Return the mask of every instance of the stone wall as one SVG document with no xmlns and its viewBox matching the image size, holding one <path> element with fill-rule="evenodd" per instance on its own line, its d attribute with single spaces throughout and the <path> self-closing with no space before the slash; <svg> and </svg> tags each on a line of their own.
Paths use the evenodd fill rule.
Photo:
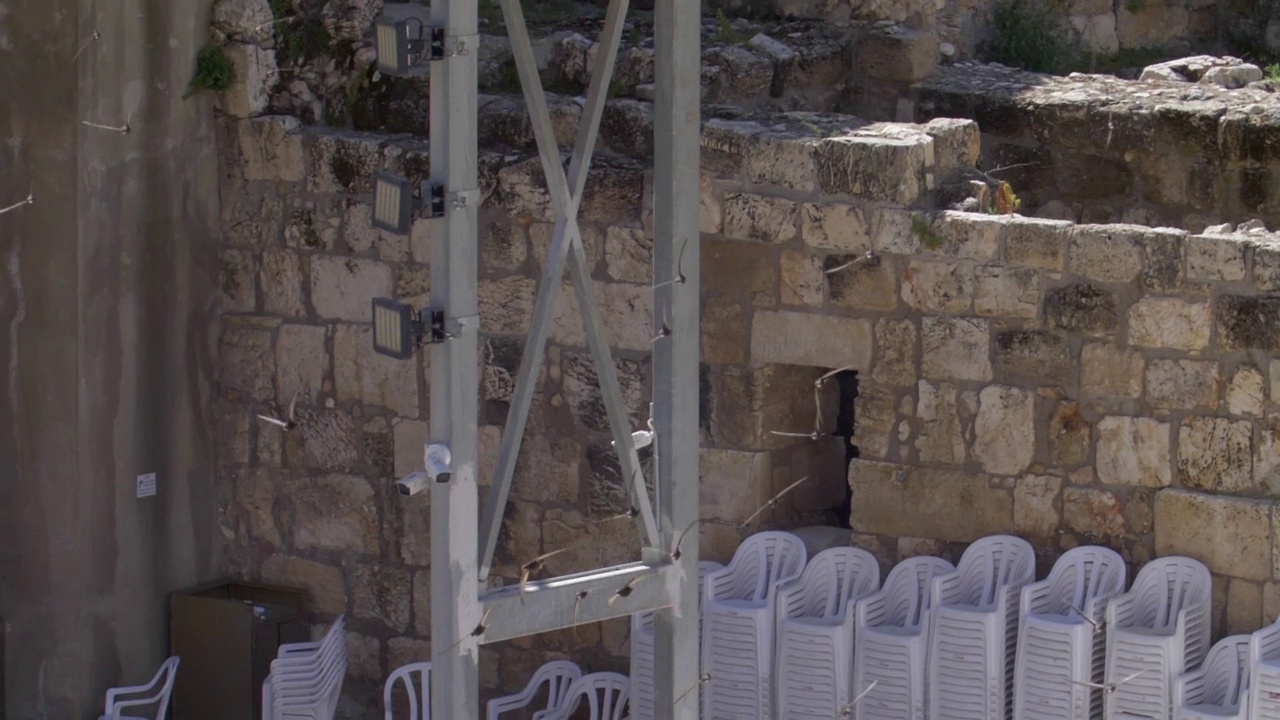
<svg viewBox="0 0 1280 720">
<path fill-rule="evenodd" d="M 975 119 L 983 131 L 983 167 L 1015 188 L 1028 214 L 1090 222 L 1129 222 L 1180 227 L 1195 233 L 1217 223 L 1261 219 L 1273 227 L 1280 225 L 1280 198 L 1275 177 L 1280 176 L 1280 98 L 1265 82 L 1237 89 L 1169 81 L 1127 81 L 1100 75 L 1058 77 L 1022 72 L 999 66 L 967 63 L 941 69 L 936 77 L 916 86 L 912 97 L 915 118 L 958 117 Z"/>
</svg>

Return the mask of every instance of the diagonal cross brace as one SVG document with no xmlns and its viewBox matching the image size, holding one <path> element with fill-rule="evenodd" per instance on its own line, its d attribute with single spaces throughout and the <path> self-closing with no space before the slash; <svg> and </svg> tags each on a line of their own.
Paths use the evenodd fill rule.
<svg viewBox="0 0 1280 720">
<path fill-rule="evenodd" d="M 629 419 L 586 264 L 577 217 L 607 95 L 628 6 L 628 0 L 611 0 L 587 93 L 586 108 L 566 177 L 519 0 L 500 0 L 547 184 L 558 218 L 535 304 L 528 341 L 525 347 L 481 529 L 479 578 L 488 577 L 544 351 L 557 292 L 567 261 L 584 324 L 584 330 L 597 373 L 622 473 L 629 488 L 639 530 L 650 548 L 659 546 L 658 528 L 629 426 Z"/>
</svg>

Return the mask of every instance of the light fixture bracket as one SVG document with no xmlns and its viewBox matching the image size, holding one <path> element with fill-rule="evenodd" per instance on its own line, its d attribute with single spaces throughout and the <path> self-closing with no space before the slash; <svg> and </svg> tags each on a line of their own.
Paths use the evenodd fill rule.
<svg viewBox="0 0 1280 720">
<path fill-rule="evenodd" d="M 425 184 L 423 198 L 427 204 L 427 217 L 432 219 L 443 217 L 446 212 L 446 190 L 444 184 Z"/>
</svg>

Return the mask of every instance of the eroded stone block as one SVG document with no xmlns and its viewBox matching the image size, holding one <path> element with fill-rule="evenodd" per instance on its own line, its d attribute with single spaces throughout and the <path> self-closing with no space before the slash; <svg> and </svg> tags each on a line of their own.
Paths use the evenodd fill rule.
<svg viewBox="0 0 1280 720">
<path fill-rule="evenodd" d="M 993 377 L 989 352 L 990 337 L 986 320 L 971 318 L 926 317 L 921 321 L 922 354 L 921 375 L 932 380 L 947 379 L 989 381 Z"/>
<path fill-rule="evenodd" d="M 1203 561 L 1213 573 L 1257 581 L 1269 580 L 1272 574 L 1271 504 L 1267 502 L 1174 489 L 1164 489 L 1157 494 L 1155 504 L 1156 552 L 1160 555 L 1184 555 Z"/>
<path fill-rule="evenodd" d="M 1134 304 L 1128 311 L 1129 339 L 1130 344 L 1142 346 L 1186 350 L 1202 350 L 1208 348 L 1212 319 L 1208 303 L 1186 301 L 1174 298 L 1145 297 Z"/>
<path fill-rule="evenodd" d="M 1150 487 L 1167 487 L 1171 482 L 1171 437 L 1169 424 L 1148 418 L 1117 416 L 1102 418 L 1097 427 L 1096 469 L 1101 482 L 1110 485 L 1132 485 Z"/>
<path fill-rule="evenodd" d="M 992 485 L 986 475 L 954 470 L 905 467 L 887 463 L 853 460 L 849 470 L 853 499 L 852 523 L 854 532 L 935 539 L 953 542 L 970 542 L 986 535 L 1008 532 L 1013 528 L 1013 496 L 1009 489 Z"/>
<path fill-rule="evenodd" d="M 1192 417 L 1184 419 L 1180 428 L 1177 466 L 1180 483 L 1189 488 L 1227 492 L 1248 491 L 1254 489 L 1252 461 L 1253 457 L 1252 425 L 1249 421 L 1210 417 Z"/>
<path fill-rule="evenodd" d="M 979 393 L 979 407 L 975 422 L 975 440 L 973 446 L 973 457 L 990 473 L 1001 475 L 1017 475 L 1025 471 L 1032 461 L 1035 451 L 1035 426 L 1034 395 L 1028 391 L 1016 388 L 999 386 L 988 386 Z"/>
</svg>

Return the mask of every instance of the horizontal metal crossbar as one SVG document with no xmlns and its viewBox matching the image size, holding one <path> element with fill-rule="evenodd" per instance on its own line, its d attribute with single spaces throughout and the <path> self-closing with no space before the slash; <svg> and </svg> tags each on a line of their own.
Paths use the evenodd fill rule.
<svg viewBox="0 0 1280 720">
<path fill-rule="evenodd" d="M 668 563 L 654 565 L 638 562 L 527 583 L 524 588 L 510 586 L 490 591 L 480 598 L 486 620 L 481 643 L 491 643 L 660 609 L 671 605 L 676 573 L 682 570 L 680 566 Z"/>
</svg>

